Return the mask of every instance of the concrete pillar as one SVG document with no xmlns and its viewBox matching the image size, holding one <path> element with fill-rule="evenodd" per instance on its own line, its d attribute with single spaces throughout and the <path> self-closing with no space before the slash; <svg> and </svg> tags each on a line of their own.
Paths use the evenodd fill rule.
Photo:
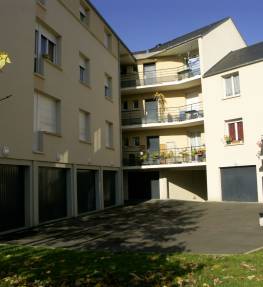
<svg viewBox="0 0 263 287">
<path fill-rule="evenodd" d="M 120 168 L 117 172 L 116 177 L 116 205 L 122 205 L 124 204 L 124 200 L 123 183 L 123 172 Z"/>
<path fill-rule="evenodd" d="M 97 178 L 96 183 L 97 181 L 96 192 L 96 206 L 97 210 L 105 209 L 104 208 L 104 204 L 103 187 L 103 170 L 101 167 L 98 171 L 96 176 Z"/>
<path fill-rule="evenodd" d="M 160 178 L 159 180 L 159 184 L 160 188 L 159 186 L 160 192 L 160 199 L 164 199 L 162 200 L 168 199 L 168 185 L 167 178 L 163 177 L 164 178 Z"/>
<path fill-rule="evenodd" d="M 69 171 L 68 179 L 69 177 L 68 184 L 68 203 L 69 201 L 68 208 L 68 216 L 73 217 L 74 217 L 78 216 L 78 212 L 77 191 L 77 169 L 76 165 L 72 165 L 72 167 Z"/>
<path fill-rule="evenodd" d="M 31 222 L 32 226 L 37 226 L 39 223 L 39 205 L 38 186 L 38 166 L 36 162 L 34 160 L 32 167 L 32 205 L 32 213 Z"/>
</svg>

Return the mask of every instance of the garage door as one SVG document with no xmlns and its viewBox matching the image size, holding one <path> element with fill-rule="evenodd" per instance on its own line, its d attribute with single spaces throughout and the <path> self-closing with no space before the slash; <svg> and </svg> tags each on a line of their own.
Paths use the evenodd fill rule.
<svg viewBox="0 0 263 287">
<path fill-rule="evenodd" d="M 221 168 L 221 177 L 222 193 L 222 197 L 223 201 L 228 201 L 251 202 L 258 202 L 257 184 L 256 171 L 256 166 L 244 166 L 242 167 L 233 167 Z"/>
<path fill-rule="evenodd" d="M 18 166 L 0 165 L 0 232 L 13 229 L 19 228 L 25 226 L 25 168 Z"/>
<path fill-rule="evenodd" d="M 44 167 L 40 167 L 39 170 L 39 222 L 44 222 L 52 220 L 57 219 L 63 218 L 67 216 L 67 170 L 65 169 Z"/>
</svg>

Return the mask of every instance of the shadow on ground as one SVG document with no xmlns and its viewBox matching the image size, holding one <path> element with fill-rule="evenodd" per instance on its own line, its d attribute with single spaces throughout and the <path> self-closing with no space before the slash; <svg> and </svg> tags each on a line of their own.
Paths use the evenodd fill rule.
<svg viewBox="0 0 263 287">
<path fill-rule="evenodd" d="M 198 229 L 198 219 L 204 216 L 206 211 L 202 204 L 196 203 L 186 203 L 178 201 L 173 203 L 158 201 L 154 202 L 148 202 L 133 206 L 128 206 L 120 208 L 115 208 L 110 210 L 95 214 L 46 225 L 27 231 L 19 232 L 3 237 L 1 242 L 35 246 L 61 247 L 79 250 L 87 249 L 91 250 L 126 251 L 163 252 L 178 252 L 189 251 L 185 241 L 179 238 L 181 234 L 189 236 Z"/>
</svg>

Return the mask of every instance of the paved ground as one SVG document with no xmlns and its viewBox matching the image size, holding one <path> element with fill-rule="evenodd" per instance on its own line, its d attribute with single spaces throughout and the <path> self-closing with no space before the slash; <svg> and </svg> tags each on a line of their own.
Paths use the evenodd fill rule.
<svg viewBox="0 0 263 287">
<path fill-rule="evenodd" d="M 113 209 L 93 215 L 46 225 L 36 229 L 7 236 L 1 238 L 1 243 L 9 243 L 24 244 L 36 246 L 63 247 L 74 249 L 88 249 L 122 251 L 141 251 L 148 252 L 152 251 L 165 252 L 185 252 L 221 254 L 246 252 L 263 246 L 263 228 L 259 228 L 259 213 L 263 211 L 263 204 L 225 203 L 202 203 L 171 201 L 152 201 L 134 206 L 129 206 Z"/>
</svg>

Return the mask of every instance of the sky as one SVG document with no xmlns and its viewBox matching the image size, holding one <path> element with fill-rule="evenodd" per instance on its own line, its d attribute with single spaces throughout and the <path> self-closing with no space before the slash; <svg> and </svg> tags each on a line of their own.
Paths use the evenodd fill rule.
<svg viewBox="0 0 263 287">
<path fill-rule="evenodd" d="M 90 0 L 131 51 L 136 51 L 143 50 L 154 47 L 157 44 L 165 42 L 219 20 L 230 16 L 234 21 L 246 41 L 249 45 L 258 42 L 263 41 L 263 0 L 161 0 Z"/>
</svg>

